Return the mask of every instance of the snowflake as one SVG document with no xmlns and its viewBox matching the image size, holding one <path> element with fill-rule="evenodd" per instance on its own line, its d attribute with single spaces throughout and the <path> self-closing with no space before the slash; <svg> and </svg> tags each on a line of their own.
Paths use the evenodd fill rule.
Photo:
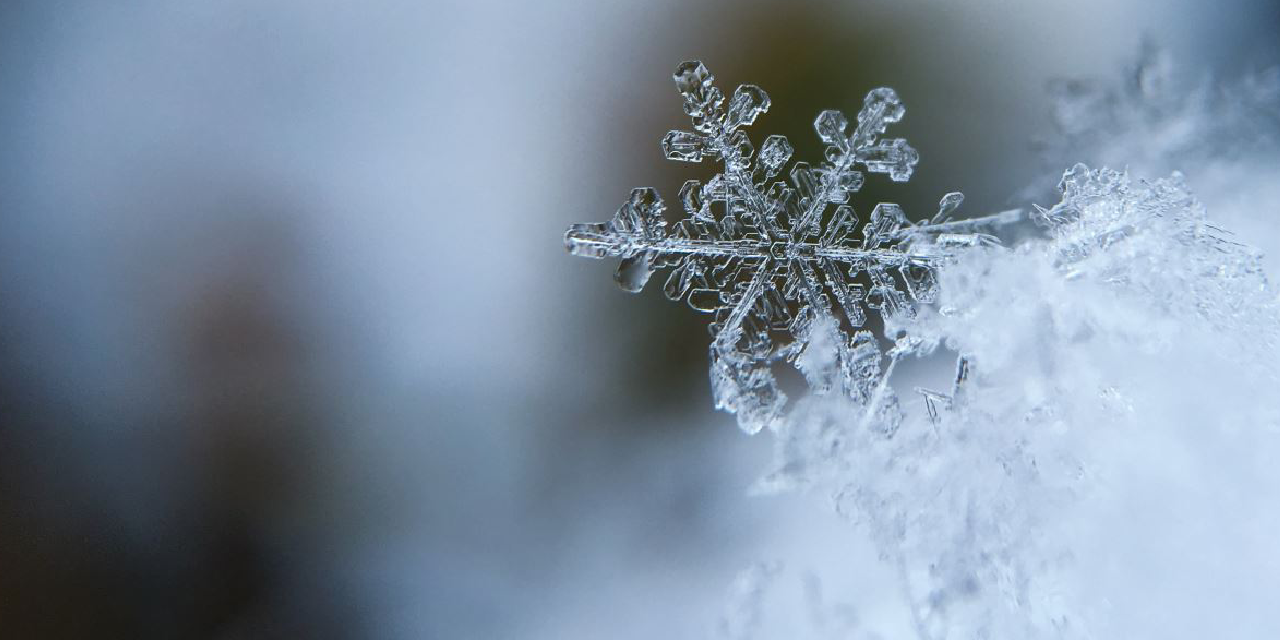
<svg viewBox="0 0 1280 640">
<path fill-rule="evenodd" d="M 656 270 L 671 269 L 663 290 L 671 300 L 685 300 L 693 309 L 713 315 L 710 374 L 716 407 L 737 415 L 740 427 L 751 434 L 776 423 L 786 402 L 772 367 L 788 361 L 804 374 L 813 393 L 823 395 L 836 390 L 859 403 L 891 410 L 897 403 L 882 381 L 892 367 L 881 370 L 882 352 L 878 338 L 862 328 L 871 309 L 886 318 L 916 313 L 912 302 L 929 303 L 936 298 L 935 269 L 955 248 L 995 242 L 992 236 L 971 231 L 982 225 L 1009 222 L 1014 211 L 967 221 L 947 221 L 964 199 L 960 192 L 943 196 L 939 210 L 928 222 L 910 223 L 898 204 L 878 203 L 854 239 L 860 221 L 846 200 L 864 184 L 863 171 L 888 174 L 894 182 L 909 179 L 919 155 L 903 138 L 881 138 L 887 126 L 902 119 L 905 110 L 892 88 L 869 91 L 851 133 L 846 115 L 834 110 L 822 111 L 813 122 L 817 135 L 827 145 L 824 161 L 815 166 L 802 162 L 792 163 L 788 181 L 776 180 L 790 161 L 794 148 L 783 135 L 768 136 L 756 152 L 744 129 L 770 108 L 770 97 L 758 86 L 741 84 L 727 100 L 702 62 L 682 63 L 673 75 L 694 131 L 671 130 L 661 142 L 666 158 L 696 163 L 708 157 L 722 164 L 723 170 L 705 183 L 690 179 L 679 192 L 686 217 L 670 227 L 663 215 L 665 205 L 654 188 L 637 188 L 609 222 L 572 225 L 565 234 L 566 248 L 576 256 L 622 258 L 614 279 L 627 291 L 639 292 Z"/>
</svg>

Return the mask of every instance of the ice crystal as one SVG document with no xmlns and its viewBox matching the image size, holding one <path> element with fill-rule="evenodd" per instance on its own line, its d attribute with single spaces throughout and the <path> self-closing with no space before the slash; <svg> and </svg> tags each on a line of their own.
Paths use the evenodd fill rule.
<svg viewBox="0 0 1280 640">
<path fill-rule="evenodd" d="M 1259 317 L 1240 313 L 1241 309 L 1260 308 L 1270 302 L 1271 293 L 1258 251 L 1231 239 L 1228 233 L 1209 223 L 1203 206 L 1190 194 L 1180 173 L 1152 182 L 1132 180 L 1126 173 L 1107 169 L 1093 170 L 1079 163 L 1065 173 L 1061 183 L 1062 201 L 1050 209 L 1037 208 L 1032 217 L 1044 223 L 1052 232 L 1056 263 L 1068 279 L 1089 276 L 1143 297 L 1163 313 L 1176 316 L 1198 314 L 1221 330 L 1239 329 L 1238 324 Z M 1255 344 L 1265 336 L 1254 330 L 1235 333 Z M 1140 240 L 1158 234 L 1166 241 L 1158 244 Z"/>
<path fill-rule="evenodd" d="M 791 362 L 805 375 L 814 394 L 838 393 L 855 401 L 889 407 L 894 403 L 882 381 L 879 339 L 863 328 L 869 309 L 886 317 L 914 314 L 914 302 L 929 303 L 936 298 L 936 268 L 954 247 L 994 241 L 993 237 L 973 231 L 982 225 L 1006 221 L 1009 214 L 964 221 L 948 221 L 964 198 L 960 193 L 947 194 L 930 220 L 912 223 L 897 204 L 879 203 L 862 223 L 847 200 L 862 187 L 865 172 L 887 174 L 892 181 L 907 181 L 919 156 L 904 139 L 882 137 L 888 126 L 901 120 L 906 110 L 892 88 L 869 91 L 854 124 L 839 110 L 822 111 L 813 126 L 826 148 L 823 162 L 791 162 L 793 147 L 783 135 L 767 136 L 757 151 L 744 130 L 772 106 L 769 96 L 756 85 L 741 85 L 726 99 L 702 62 L 682 63 L 673 76 L 693 129 L 671 131 L 660 142 L 667 159 L 692 162 L 708 159 L 721 163 L 721 171 L 705 183 L 689 179 L 678 194 L 686 217 L 671 226 L 664 217 L 665 203 L 653 188 L 637 188 L 609 222 L 571 225 L 564 237 L 569 252 L 581 256 L 622 258 L 614 278 L 626 291 L 639 292 L 656 271 L 670 269 L 663 290 L 668 297 L 713 316 L 710 377 L 717 408 L 736 414 L 741 428 L 752 433 L 779 421 L 786 399 L 772 369 L 778 362 Z"/>
</svg>

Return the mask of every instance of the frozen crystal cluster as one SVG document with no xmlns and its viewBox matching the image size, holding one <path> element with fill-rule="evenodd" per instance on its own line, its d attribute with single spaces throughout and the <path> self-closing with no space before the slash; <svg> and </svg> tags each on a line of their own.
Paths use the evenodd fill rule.
<svg viewBox="0 0 1280 640">
<path fill-rule="evenodd" d="M 930 220 L 912 223 L 897 204 L 879 203 L 861 220 L 848 200 L 864 184 L 865 172 L 886 174 L 896 182 L 910 178 L 919 154 L 904 139 L 883 137 L 888 126 L 902 119 L 905 109 L 893 89 L 879 88 L 868 93 L 854 123 L 838 110 L 822 111 L 814 121 L 814 130 L 826 147 L 825 158 L 816 164 L 791 161 L 793 147 L 783 135 L 765 137 L 757 151 L 744 129 L 770 108 L 770 97 L 756 85 L 741 85 L 727 99 L 701 62 L 682 63 L 673 76 L 693 129 L 670 131 L 661 142 L 666 157 L 681 162 L 719 162 L 722 171 L 706 182 L 688 180 L 678 194 L 684 218 L 671 225 L 664 216 L 665 203 L 653 188 L 637 188 L 609 222 L 572 225 L 565 235 L 566 246 L 573 255 L 622 259 L 614 278 L 625 291 L 640 291 L 656 271 L 669 271 L 663 286 L 666 296 L 712 316 L 711 379 L 716 407 L 736 414 L 741 428 L 752 433 L 779 422 L 786 401 L 772 367 L 789 361 L 805 375 L 814 394 L 832 393 L 889 410 L 896 402 L 881 381 L 882 350 L 876 336 L 863 329 L 869 310 L 887 317 L 914 314 L 913 303 L 935 300 L 935 269 L 954 247 L 976 245 L 995 240 L 973 230 L 1009 216 L 954 222 L 948 219 L 964 199 L 960 193 L 947 194 Z"/>
<path fill-rule="evenodd" d="M 1060 186 L 1062 201 L 1051 209 L 1036 208 L 1033 217 L 1043 223 L 1052 235 L 1055 262 L 1068 279 L 1087 277 L 1107 283 L 1133 297 L 1140 297 L 1165 317 L 1180 318 L 1193 315 L 1252 344 L 1275 345 L 1271 331 L 1272 317 L 1255 313 L 1260 309 L 1269 309 L 1273 297 L 1262 265 L 1260 252 L 1233 239 L 1228 232 L 1209 223 L 1204 206 L 1192 196 L 1180 173 L 1156 181 L 1134 180 L 1126 173 L 1108 169 L 1092 170 L 1080 163 L 1065 173 Z"/>
</svg>

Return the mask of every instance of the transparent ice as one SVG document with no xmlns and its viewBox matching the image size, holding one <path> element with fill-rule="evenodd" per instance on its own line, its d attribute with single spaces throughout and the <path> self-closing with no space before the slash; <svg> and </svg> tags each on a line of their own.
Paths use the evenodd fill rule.
<svg viewBox="0 0 1280 640">
<path fill-rule="evenodd" d="M 994 237 L 975 230 L 1017 218 L 1017 211 L 964 221 L 949 220 L 964 198 L 959 192 L 943 196 L 938 211 L 928 221 L 910 222 L 898 204 L 880 203 L 861 221 L 847 200 L 862 187 L 865 172 L 887 174 L 892 181 L 907 181 L 918 161 L 918 153 L 902 138 L 884 138 L 887 126 L 900 121 L 906 111 L 893 89 L 881 88 L 869 92 L 853 124 L 838 110 L 821 111 L 813 127 L 827 149 L 820 163 L 790 162 L 794 147 L 780 134 L 765 138 L 757 151 L 744 130 L 771 106 L 770 98 L 759 86 L 741 85 L 726 99 L 702 62 L 683 62 L 673 75 L 693 130 L 673 130 L 660 143 L 667 159 L 690 162 L 708 159 L 721 164 L 721 171 L 705 183 L 689 179 L 678 194 L 685 217 L 670 226 L 664 216 L 665 204 L 654 188 L 637 188 L 609 222 L 572 225 L 565 235 L 566 246 L 575 256 L 622 258 L 614 278 L 626 291 L 639 292 L 656 271 L 670 270 L 663 286 L 667 296 L 713 316 L 710 377 L 717 408 L 736 414 L 741 429 L 751 433 L 779 423 L 786 400 L 773 371 L 775 364 L 789 361 L 805 375 L 814 394 L 834 393 L 874 407 L 890 408 L 897 402 L 882 381 L 880 341 L 863 327 L 868 309 L 886 317 L 914 314 L 913 302 L 931 303 L 936 296 L 936 268 L 955 248 L 994 242 Z"/>
</svg>

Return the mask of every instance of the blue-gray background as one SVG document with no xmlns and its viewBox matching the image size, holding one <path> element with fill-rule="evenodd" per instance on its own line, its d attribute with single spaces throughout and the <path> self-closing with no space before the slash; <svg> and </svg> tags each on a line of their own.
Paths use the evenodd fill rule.
<svg viewBox="0 0 1280 640">
<path fill-rule="evenodd" d="M 910 186 L 871 180 L 865 201 L 888 198 L 925 213 L 943 192 L 962 189 L 970 212 L 995 210 L 1043 174 L 1030 142 L 1048 123 L 1047 80 L 1060 76 L 1117 77 L 1148 35 L 1193 73 L 1232 74 L 1276 64 L 1280 10 L 1273 1 L 902 2 L 534 3 L 283 0 L 76 2 L 9 2 L 0 9 L 0 635 L 17 638 L 698 638 L 711 636 L 726 587 L 742 567 L 779 556 L 862 569 L 874 560 L 845 529 L 799 498 L 750 498 L 745 492 L 765 464 L 769 442 L 737 433 L 731 417 L 712 412 L 705 374 L 705 319 L 651 291 L 633 298 L 616 290 L 607 264 L 566 257 L 559 237 L 568 223 L 606 219 L 634 185 L 656 185 L 671 199 L 681 181 L 702 171 L 662 161 L 656 141 L 684 120 L 668 74 L 682 59 L 702 58 L 727 87 L 754 81 L 775 99 L 753 134 L 786 133 L 804 158 L 818 154 L 807 123 L 823 107 L 856 111 L 862 92 L 881 84 L 897 87 L 909 110 L 899 130 L 923 158 Z"/>
</svg>

